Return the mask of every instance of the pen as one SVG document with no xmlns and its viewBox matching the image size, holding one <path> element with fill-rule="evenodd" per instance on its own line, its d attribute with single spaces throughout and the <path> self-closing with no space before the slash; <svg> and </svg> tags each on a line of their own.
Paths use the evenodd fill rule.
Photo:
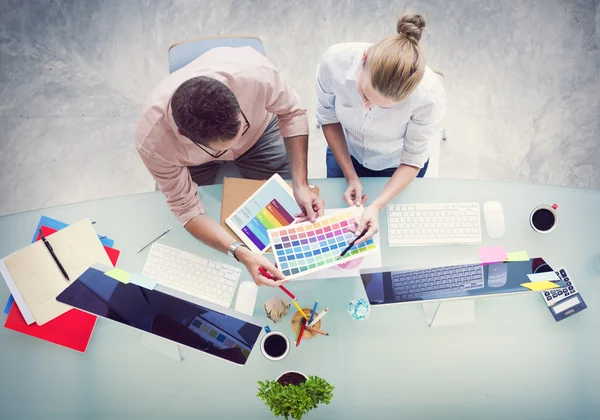
<svg viewBox="0 0 600 420">
<path fill-rule="evenodd" d="M 345 254 L 355 245 L 356 241 L 357 241 L 363 237 L 366 234 L 367 230 L 364 230 L 361 234 L 354 239 L 342 252 L 337 258 L 338 260 L 344 257 Z"/>
<path fill-rule="evenodd" d="M 309 325 L 311 327 L 312 327 L 324 316 L 325 316 L 328 311 L 328 308 L 327 308 L 324 310 L 315 318 L 313 320 Z"/>
<path fill-rule="evenodd" d="M 306 321 L 302 320 L 301 326 L 299 332 L 298 337 L 296 341 L 296 347 L 298 347 L 302 339 L 304 331 L 305 331 L 306 323 Z"/>
<path fill-rule="evenodd" d="M 171 226 L 168 228 L 162 233 L 152 240 L 147 244 L 140 249 L 136 254 L 139 253 L 156 241 L 168 233 L 173 227 L 174 226 Z"/>
<path fill-rule="evenodd" d="M 276 281 L 276 279 L 271 276 L 268 272 L 261 267 L 259 267 L 259 272 L 264 276 L 272 280 Z M 281 285 L 278 287 L 284 292 L 291 298 L 294 300 L 296 299 L 295 295 L 292 294 L 288 289 Z"/>
<path fill-rule="evenodd" d="M 299 305 L 296 300 L 292 300 L 292 302 L 303 317 L 306 321 L 308 321 L 308 317 Z"/>
<path fill-rule="evenodd" d="M 312 333 L 320 334 L 328 337 L 329 333 L 327 333 L 318 329 L 312 328 L 314 327 L 306 326 L 305 329 Z"/>
<path fill-rule="evenodd" d="M 302 329 L 303 325 L 305 325 L 305 321 L 306 320 L 302 319 L 299 326 L 297 331 L 296 334 L 295 342 L 297 343 L 299 338 L 301 329 Z"/>
<path fill-rule="evenodd" d="M 316 300 L 314 305 L 309 318 L 308 323 L 309 324 L 311 323 L 315 315 L 318 303 L 318 300 Z"/>
<path fill-rule="evenodd" d="M 52 247 L 48 241 L 46 239 L 42 232 L 42 230 L 40 227 L 39 231 L 41 238 L 49 252 L 65 278 L 66 278 L 67 281 L 71 281 L 70 280 L 65 270 L 55 254 Z"/>
</svg>

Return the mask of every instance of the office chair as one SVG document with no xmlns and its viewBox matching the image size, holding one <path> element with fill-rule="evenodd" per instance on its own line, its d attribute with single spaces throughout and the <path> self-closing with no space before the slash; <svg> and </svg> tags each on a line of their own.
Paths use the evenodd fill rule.
<svg viewBox="0 0 600 420">
<path fill-rule="evenodd" d="M 220 47 L 239 47 L 250 46 L 265 56 L 264 48 L 260 38 L 253 36 L 220 36 L 218 37 L 207 37 L 177 42 L 171 45 L 168 50 L 169 66 L 169 73 L 173 73 L 191 62 L 206 52 L 213 48 Z M 217 184 L 222 183 L 224 177 L 242 177 L 236 166 L 232 163 L 226 163 L 221 166 L 215 182 Z"/>
</svg>

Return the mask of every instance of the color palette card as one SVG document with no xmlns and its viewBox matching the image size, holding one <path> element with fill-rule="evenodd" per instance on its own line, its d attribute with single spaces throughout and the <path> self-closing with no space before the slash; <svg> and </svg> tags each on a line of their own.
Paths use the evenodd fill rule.
<svg viewBox="0 0 600 420">
<path fill-rule="evenodd" d="M 274 249 L 274 255 L 279 268 L 288 279 L 303 275 L 359 258 L 369 253 L 377 251 L 377 247 L 372 238 L 350 249 L 341 260 L 337 259 L 342 252 L 356 236 L 347 228 L 356 226 L 359 222 L 363 209 L 354 207 L 330 216 L 319 218 L 314 224 L 309 222 L 300 223 L 277 229 L 268 230 L 268 234 Z"/>
</svg>

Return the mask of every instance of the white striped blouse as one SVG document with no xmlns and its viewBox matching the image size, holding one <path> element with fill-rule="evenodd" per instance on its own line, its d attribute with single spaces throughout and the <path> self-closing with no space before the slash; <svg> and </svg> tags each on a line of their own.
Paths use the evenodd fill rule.
<svg viewBox="0 0 600 420">
<path fill-rule="evenodd" d="M 445 112 L 446 97 L 441 78 L 427 66 L 420 84 L 410 96 L 391 108 L 373 107 L 370 111 L 365 107 L 361 97 L 357 90 L 357 77 L 362 66 L 362 53 L 372 45 L 368 43 L 345 43 L 334 45 L 328 49 L 322 60 L 317 72 L 317 121 L 319 126 L 338 122 L 342 125 L 350 154 L 365 167 L 372 170 L 381 170 L 398 167 L 401 163 L 422 168 L 429 157 L 429 142 L 439 137 L 437 126 Z"/>
</svg>

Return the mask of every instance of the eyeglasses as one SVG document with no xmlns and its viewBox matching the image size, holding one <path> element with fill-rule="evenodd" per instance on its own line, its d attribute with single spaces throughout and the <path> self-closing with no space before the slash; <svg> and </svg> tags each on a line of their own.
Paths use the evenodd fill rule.
<svg viewBox="0 0 600 420">
<path fill-rule="evenodd" d="M 201 145 L 199 143 L 193 142 L 195 144 L 206 153 L 215 159 L 217 159 L 221 157 L 226 153 L 230 150 L 228 149 L 222 150 L 215 153 L 211 152 Z M 249 130 L 250 126 L 249 122 L 242 110 L 240 108 L 240 111 L 245 121 L 246 125 L 246 127 L 242 133 L 242 138 L 245 134 Z"/>
</svg>

